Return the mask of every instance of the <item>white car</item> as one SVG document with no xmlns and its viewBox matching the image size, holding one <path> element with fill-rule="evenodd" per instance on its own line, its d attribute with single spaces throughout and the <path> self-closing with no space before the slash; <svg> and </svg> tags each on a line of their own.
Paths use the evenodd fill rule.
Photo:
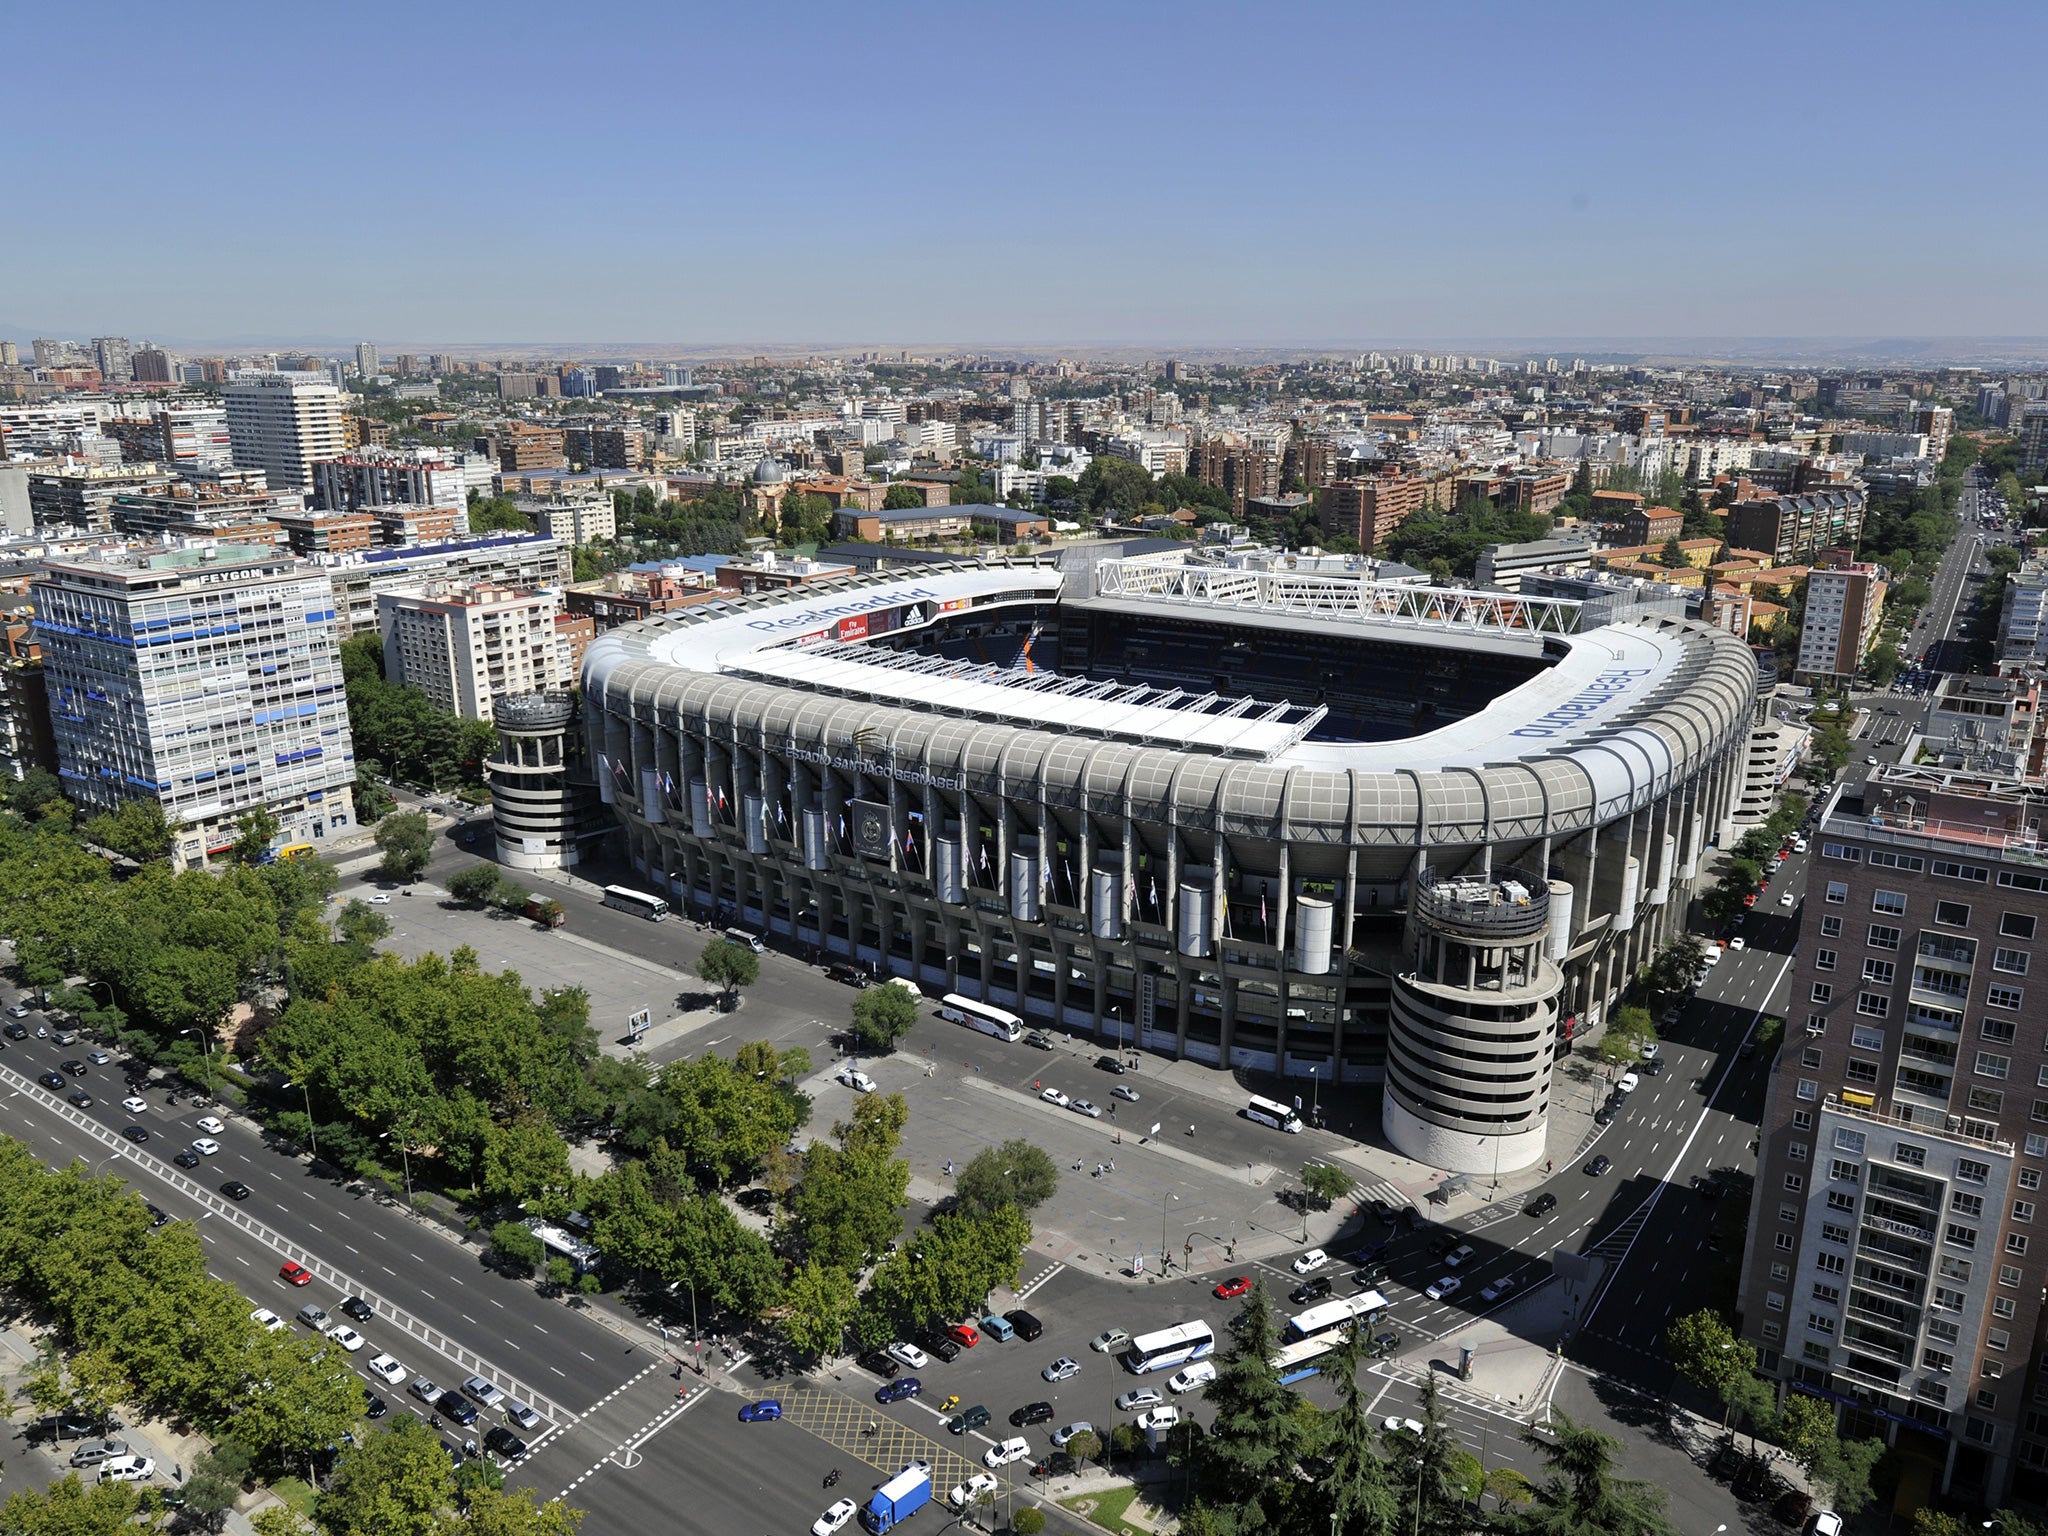
<svg viewBox="0 0 2048 1536">
<path fill-rule="evenodd" d="M 1782 908 L 1792 908 L 1796 903 L 1796 897 L 1794 892 L 1788 890 L 1781 893 L 1778 903 Z"/>
<path fill-rule="evenodd" d="M 1213 1361 L 1201 1361 L 1190 1365 L 1175 1373 L 1168 1381 L 1168 1389 L 1177 1395 L 1214 1381 L 1217 1375 L 1217 1367 Z"/>
<path fill-rule="evenodd" d="M 1055 1088 L 1047 1088 L 1040 1093 L 1041 1100 L 1062 1108 L 1068 1107 L 1071 1102 L 1068 1095 Z"/>
<path fill-rule="evenodd" d="M 288 1326 L 285 1320 L 271 1309 L 259 1307 L 249 1314 L 251 1320 L 268 1331 L 284 1331 Z"/>
<path fill-rule="evenodd" d="M 392 899 L 388 893 L 379 892 L 371 895 L 367 899 L 370 905 L 389 905 Z"/>
<path fill-rule="evenodd" d="M 145 1482 L 155 1475 L 156 1465 L 152 1459 L 146 1456 L 131 1454 L 108 1459 L 100 1465 L 98 1481 L 102 1483 L 115 1482 Z"/>
<path fill-rule="evenodd" d="M 1709 968 L 1718 965 L 1721 958 L 1721 950 L 1718 944 L 1707 946 L 1703 958 L 1704 965 Z"/>
<path fill-rule="evenodd" d="M 1802 854 L 1808 851 L 1809 845 L 1808 841 L 1803 837 L 1799 837 L 1794 839 L 1793 848 L 1793 852 Z"/>
<path fill-rule="evenodd" d="M 833 1536 L 850 1522 L 856 1511 L 854 1500 L 842 1498 L 831 1505 L 812 1525 L 813 1536 Z"/>
<path fill-rule="evenodd" d="M 1070 1102 L 1067 1106 L 1071 1110 L 1092 1119 L 1101 1119 L 1101 1110 L 1090 1101 L 1083 1099 L 1078 1099 Z"/>
<path fill-rule="evenodd" d="M 220 1150 L 220 1143 L 209 1137 L 198 1137 L 193 1141 L 192 1146 L 194 1150 L 204 1155 L 210 1156 L 218 1154 Z"/>
<path fill-rule="evenodd" d="M 873 1079 L 863 1072 L 849 1067 L 841 1070 L 835 1080 L 859 1093 L 873 1093 L 877 1091 L 877 1086 Z"/>
<path fill-rule="evenodd" d="M 887 1346 L 886 1353 L 906 1367 L 915 1370 L 923 1370 L 929 1366 L 930 1358 L 926 1352 L 914 1345 L 903 1341 L 896 1341 Z"/>
<path fill-rule="evenodd" d="M 1011 1437 L 992 1446 L 983 1454 L 984 1463 L 991 1471 L 1029 1457 L 1031 1453 L 1028 1441 L 1021 1437 Z"/>
<path fill-rule="evenodd" d="M 1163 1405 L 1166 1400 L 1162 1393 L 1150 1388 L 1135 1388 L 1125 1392 L 1116 1398 L 1115 1405 L 1119 1412 L 1138 1412 Z"/>
<path fill-rule="evenodd" d="M 1484 1302 L 1493 1302 L 1501 1299 L 1517 1289 L 1519 1282 L 1515 1277 L 1509 1276 L 1497 1280 L 1480 1291 L 1480 1299 Z"/>
<path fill-rule="evenodd" d="M 1737 951 L 1745 950 L 1746 944 L 1744 937 L 1738 934 L 1730 938 L 1729 943 L 1730 949 Z"/>
<path fill-rule="evenodd" d="M 1474 1256 L 1475 1250 L 1473 1245 L 1467 1243 L 1459 1245 L 1447 1254 L 1444 1261 L 1448 1268 L 1459 1268 Z"/>
<path fill-rule="evenodd" d="M 363 1348 L 366 1342 L 362 1335 L 352 1328 L 343 1324 L 335 1324 L 325 1331 L 327 1338 L 351 1354 L 358 1352 Z"/>
<path fill-rule="evenodd" d="M 1140 1095 L 1136 1089 L 1118 1084 L 1111 1088 L 1112 1097 L 1127 1102 L 1135 1103 L 1140 1101 Z"/>
<path fill-rule="evenodd" d="M 1445 1300 L 1461 1289 L 1462 1279 L 1454 1275 L 1444 1275 L 1429 1285 L 1425 1291 L 1430 1300 Z"/>
<path fill-rule="evenodd" d="M 1653 1039 L 1639 1044 L 1639 1054 L 1644 1059 L 1654 1059 L 1659 1053 L 1661 1044 Z"/>
<path fill-rule="evenodd" d="M 122 1108 L 132 1114 L 140 1114 L 146 1111 L 148 1107 L 146 1101 L 139 1097 L 131 1095 L 122 1101 Z"/>
<path fill-rule="evenodd" d="M 214 1136 L 223 1135 L 225 1128 L 224 1123 L 217 1117 L 209 1115 L 200 1117 L 196 1123 L 200 1130 Z"/>
<path fill-rule="evenodd" d="M 1064 1449 L 1072 1439 L 1081 1434 L 1095 1434 L 1094 1427 L 1090 1421 L 1075 1421 L 1061 1427 L 1053 1432 L 1051 1438 L 1055 1448 Z"/>
<path fill-rule="evenodd" d="M 964 1510 L 975 1503 L 985 1494 L 994 1494 L 1000 1487 L 999 1480 L 988 1472 L 972 1474 L 965 1483 L 955 1486 L 948 1497 L 949 1504 L 956 1509 Z"/>
<path fill-rule="evenodd" d="M 1398 1415 L 1388 1417 L 1383 1423 L 1383 1430 L 1388 1433 L 1405 1432 L 1419 1437 L 1425 1433 L 1425 1426 L 1420 1422 L 1411 1418 L 1404 1418 Z"/>
<path fill-rule="evenodd" d="M 1307 1275 L 1328 1264 L 1328 1256 L 1324 1249 L 1314 1248 L 1298 1256 L 1292 1263 L 1292 1269 L 1296 1274 Z"/>
<path fill-rule="evenodd" d="M 1168 1404 L 1141 1413 L 1136 1421 L 1138 1429 L 1146 1431 L 1169 1429 L 1180 1423 L 1180 1410 L 1176 1405 Z"/>
<path fill-rule="evenodd" d="M 1616 1091 L 1624 1095 L 1634 1092 L 1640 1085 L 1640 1078 L 1635 1072 L 1626 1072 L 1616 1083 Z"/>
<path fill-rule="evenodd" d="M 401 1385 L 407 1378 L 407 1369 L 393 1357 L 387 1353 L 378 1355 L 371 1360 L 368 1367 L 371 1372 L 390 1385 L 395 1386 Z"/>
<path fill-rule="evenodd" d="M 1060 1357 L 1041 1371 L 1042 1379 L 1049 1383 L 1055 1383 L 1067 1380 L 1079 1374 L 1082 1366 L 1070 1357 Z"/>
</svg>

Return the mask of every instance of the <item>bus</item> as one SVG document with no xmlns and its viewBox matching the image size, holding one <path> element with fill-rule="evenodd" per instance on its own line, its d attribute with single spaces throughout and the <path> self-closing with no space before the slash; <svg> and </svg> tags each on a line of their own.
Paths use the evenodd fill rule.
<svg viewBox="0 0 2048 1536">
<path fill-rule="evenodd" d="M 1283 1335 L 1290 1344 L 1339 1333 L 1357 1320 L 1369 1326 L 1373 1318 L 1388 1305 L 1380 1292 L 1369 1289 L 1351 1297 L 1332 1300 L 1310 1308 L 1290 1319 Z"/>
<path fill-rule="evenodd" d="M 1327 1334 L 1316 1338 L 1284 1345 L 1270 1361 L 1281 1384 L 1288 1386 L 1321 1372 L 1324 1359 L 1337 1349 L 1339 1336 Z"/>
<path fill-rule="evenodd" d="M 1299 1133 L 1304 1128 L 1298 1112 L 1284 1104 L 1257 1096 L 1251 1096 L 1246 1112 L 1247 1118 L 1255 1122 L 1271 1126 L 1287 1133 Z"/>
<path fill-rule="evenodd" d="M 315 857 L 316 847 L 311 843 L 295 843 L 280 848 L 276 855 L 276 860 L 284 862 L 294 862 Z"/>
<path fill-rule="evenodd" d="M 1210 1355 L 1215 1347 L 1215 1335 L 1207 1323 L 1198 1320 L 1134 1338 L 1123 1359 L 1126 1368 L 1135 1374 L 1172 1369 Z"/>
<path fill-rule="evenodd" d="M 654 921 L 664 921 L 670 911 L 667 902 L 659 897 L 634 891 L 624 887 L 613 885 L 604 888 L 603 904 Z"/>
<path fill-rule="evenodd" d="M 1022 1020 L 1012 1013 L 956 994 L 948 994 L 943 997 L 939 1011 L 941 1017 L 1011 1043 L 1017 1042 L 1022 1037 Z"/>
</svg>

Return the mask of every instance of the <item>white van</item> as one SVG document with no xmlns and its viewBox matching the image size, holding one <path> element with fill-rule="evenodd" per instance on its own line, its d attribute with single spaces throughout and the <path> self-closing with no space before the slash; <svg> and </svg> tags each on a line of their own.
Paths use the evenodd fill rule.
<svg viewBox="0 0 2048 1536">
<path fill-rule="evenodd" d="M 991 1446 L 984 1454 L 984 1464 L 992 1470 L 1028 1458 L 1031 1453 L 1028 1441 L 1021 1437 L 1012 1437 Z"/>
<path fill-rule="evenodd" d="M 1177 1394 L 1189 1391 L 1214 1381 L 1217 1375 L 1217 1368 L 1213 1361 L 1198 1361 L 1175 1373 L 1168 1381 L 1169 1390 Z"/>
<path fill-rule="evenodd" d="M 750 931 L 739 927 L 728 927 L 722 936 L 729 942 L 749 949 L 756 954 L 765 953 L 765 945 L 761 938 Z"/>
</svg>

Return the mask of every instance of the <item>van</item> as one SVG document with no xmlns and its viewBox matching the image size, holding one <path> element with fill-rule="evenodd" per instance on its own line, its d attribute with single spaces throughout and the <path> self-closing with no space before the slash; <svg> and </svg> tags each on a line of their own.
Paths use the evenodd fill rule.
<svg viewBox="0 0 2048 1536">
<path fill-rule="evenodd" d="M 983 1460 L 987 1467 L 994 1470 L 1029 1457 L 1031 1453 L 1028 1441 L 1022 1437 L 1011 1437 L 991 1446 L 984 1454 Z"/>
<path fill-rule="evenodd" d="M 1175 1373 L 1168 1381 L 1169 1390 L 1177 1394 L 1186 1392 L 1214 1381 L 1217 1375 L 1217 1368 L 1213 1361 L 1204 1360 L 1192 1364 Z"/>
<path fill-rule="evenodd" d="M 728 927 L 722 936 L 729 942 L 749 949 L 756 954 L 765 953 L 765 945 L 761 938 L 750 931 L 739 927 Z"/>
<path fill-rule="evenodd" d="M 979 1327 L 983 1333 L 998 1342 L 1009 1342 L 1015 1335 L 1016 1329 L 1006 1318 L 993 1314 L 980 1318 Z"/>
</svg>

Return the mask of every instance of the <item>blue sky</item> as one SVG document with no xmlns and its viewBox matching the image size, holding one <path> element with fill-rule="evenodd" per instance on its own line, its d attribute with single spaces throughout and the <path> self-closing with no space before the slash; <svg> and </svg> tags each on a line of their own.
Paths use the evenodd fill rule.
<svg viewBox="0 0 2048 1536">
<path fill-rule="evenodd" d="M 37 5 L 0 0 L 12 174 L 0 244 L 0 335 L 113 333 L 187 340 L 372 336 L 386 343 L 642 340 L 673 343 L 1300 344 L 1349 339 L 2048 335 L 2048 294 L 2038 277 L 2048 208 L 2026 139 L 2048 7 L 1954 4 L 1198 4 L 376 4 Z"/>
</svg>

